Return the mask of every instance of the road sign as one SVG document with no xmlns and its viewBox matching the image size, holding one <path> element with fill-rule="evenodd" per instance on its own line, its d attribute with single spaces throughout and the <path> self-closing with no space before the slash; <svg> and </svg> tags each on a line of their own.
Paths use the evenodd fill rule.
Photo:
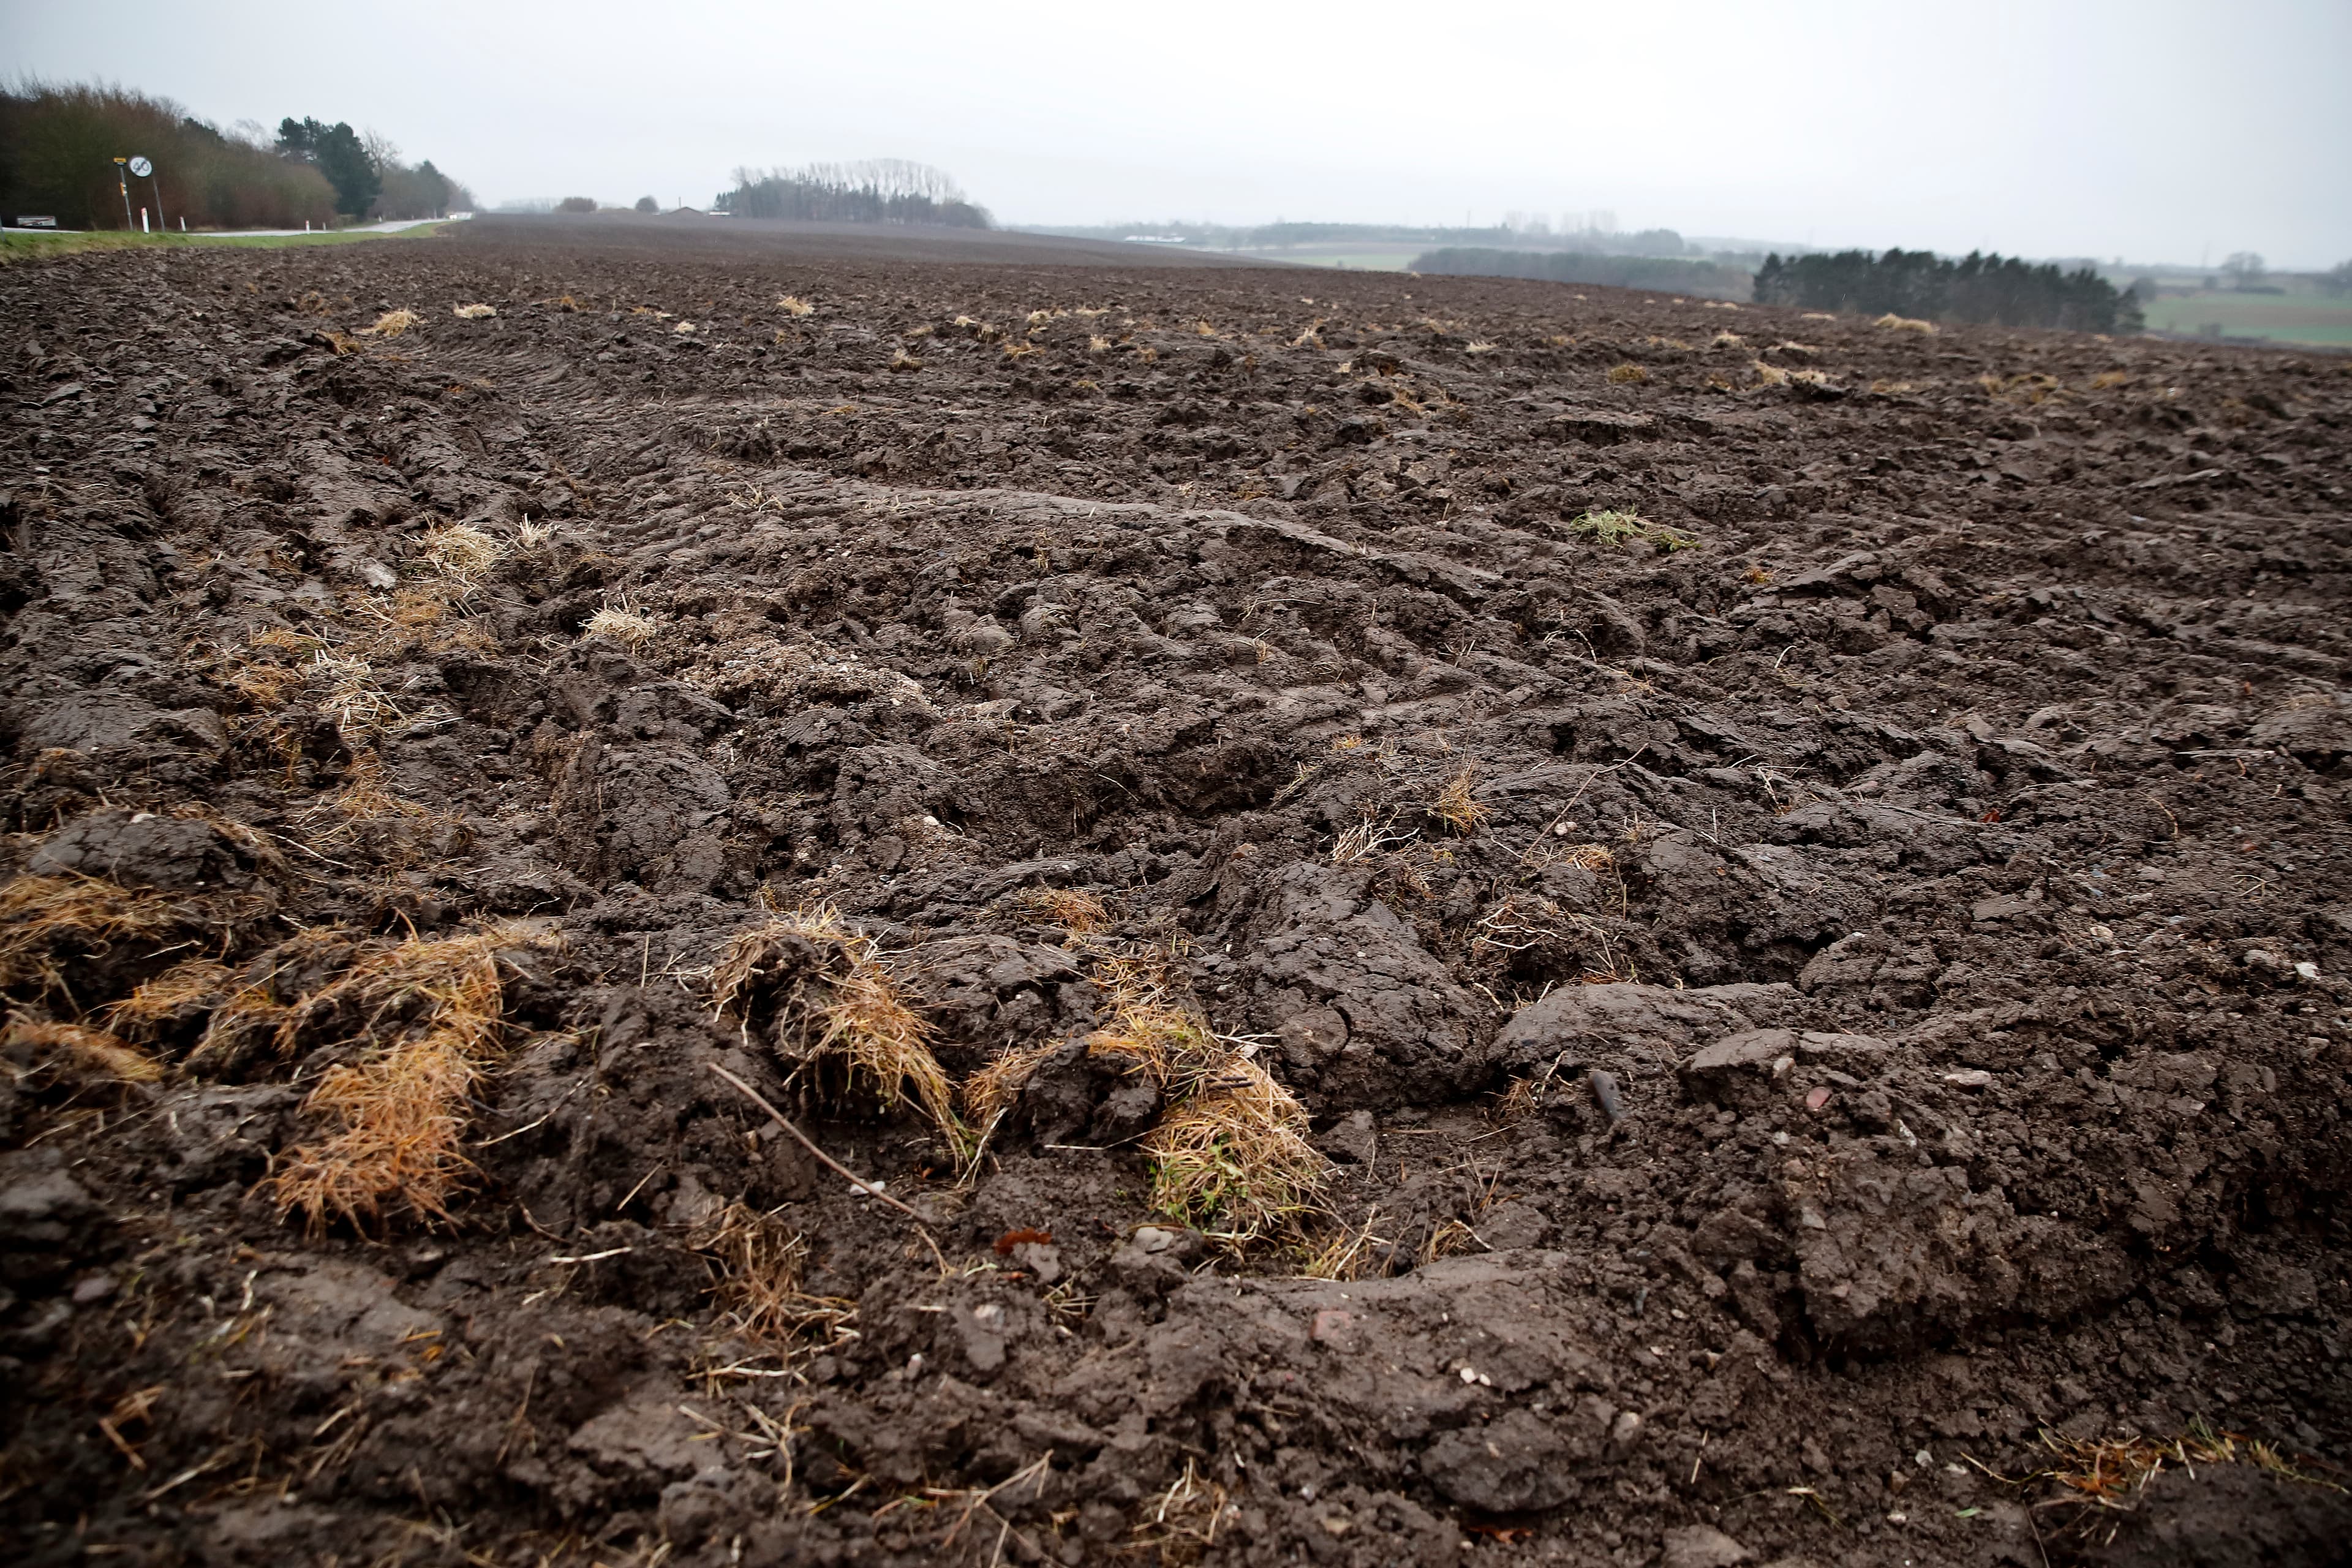
<svg viewBox="0 0 2352 1568">
<path fill-rule="evenodd" d="M 133 156 L 128 160 L 129 171 L 132 176 L 145 178 L 152 173 L 152 163 L 145 156 Z"/>
</svg>

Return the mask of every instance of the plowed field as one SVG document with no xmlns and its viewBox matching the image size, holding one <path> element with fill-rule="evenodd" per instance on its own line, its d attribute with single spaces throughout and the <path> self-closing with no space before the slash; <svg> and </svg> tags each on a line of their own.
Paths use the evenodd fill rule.
<svg viewBox="0 0 2352 1568">
<path fill-rule="evenodd" d="M 81 257 L 0 272 L 7 858 L 0 897 L 0 1539 L 26 1563 L 2004 1563 L 2334 1562 L 2346 1531 L 2352 788 L 2352 363 L 2319 356 L 1867 321 L 1542 283 L 1165 266 L 1016 245 L 918 247 L 478 220 L 445 239 L 301 252 Z"/>
</svg>

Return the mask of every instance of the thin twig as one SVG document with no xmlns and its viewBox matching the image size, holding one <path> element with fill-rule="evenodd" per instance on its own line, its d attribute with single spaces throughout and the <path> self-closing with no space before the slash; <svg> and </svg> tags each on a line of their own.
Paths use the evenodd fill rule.
<svg viewBox="0 0 2352 1568">
<path fill-rule="evenodd" d="M 927 1225 L 923 1217 L 909 1206 L 876 1185 L 857 1176 L 827 1154 L 760 1093 L 723 1067 L 712 1062 L 709 1069 L 737 1089 L 762 1110 L 784 1131 L 824 1164 L 850 1182 L 852 1185 L 906 1215 L 921 1226 Z"/>
</svg>

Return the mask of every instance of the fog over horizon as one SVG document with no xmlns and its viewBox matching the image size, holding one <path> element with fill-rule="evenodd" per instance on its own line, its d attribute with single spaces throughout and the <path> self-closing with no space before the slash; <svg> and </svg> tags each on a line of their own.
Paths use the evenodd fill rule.
<svg viewBox="0 0 2352 1568">
<path fill-rule="evenodd" d="M 761 11 L 698 0 L 667 5 L 377 4 L 321 7 L 249 0 L 201 6 L 11 0 L 0 8 L 0 58 L 12 79 L 103 79 L 163 97 L 219 125 L 309 115 L 373 130 L 468 184 L 486 203 L 572 195 L 705 205 L 739 167 L 901 156 L 942 167 L 1008 226 L 1188 219 L 1492 225 L 1506 213 L 1614 212 L 1618 226 L 1794 243 L 2218 264 L 2229 252 L 2260 251 L 2274 268 L 2323 268 L 2352 256 L 2352 97 L 2340 84 L 2352 53 L 2352 4 L 2263 0 L 2226 9 L 2168 0 L 2035 5 L 2000 0 L 1969 14 L 1813 0 L 1764 9 L 1706 2 L 1633 6 L 1481 1 L 1443 15 L 1400 5 L 1192 4 L 1105 10 L 1054 0 L 957 7 L 930 0 Z"/>
</svg>

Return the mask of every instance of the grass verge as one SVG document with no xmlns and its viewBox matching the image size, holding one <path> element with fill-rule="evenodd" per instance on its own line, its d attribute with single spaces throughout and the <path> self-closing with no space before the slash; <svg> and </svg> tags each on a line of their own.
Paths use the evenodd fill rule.
<svg viewBox="0 0 2352 1568">
<path fill-rule="evenodd" d="M 449 226 L 446 222 L 394 231 L 324 231 L 294 235 L 131 234 L 120 231 L 47 232 L 14 229 L 0 232 L 0 265 L 96 252 L 148 251 L 192 247 L 277 248 L 425 237 L 439 234 Z"/>
</svg>

